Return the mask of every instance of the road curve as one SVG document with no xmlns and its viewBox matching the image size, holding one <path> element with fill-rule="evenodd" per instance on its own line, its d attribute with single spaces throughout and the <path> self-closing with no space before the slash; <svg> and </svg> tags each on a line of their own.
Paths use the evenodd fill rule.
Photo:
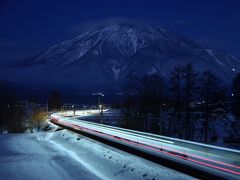
<svg viewBox="0 0 240 180">
<path fill-rule="evenodd" d="M 232 149 L 214 146 L 172 138 L 126 129 L 79 120 L 72 117 L 65 117 L 58 113 L 51 114 L 51 122 L 63 127 L 79 133 L 83 133 L 86 135 L 100 139 L 106 140 L 115 144 L 116 146 L 133 149 L 137 151 L 138 155 L 142 155 L 145 157 L 152 157 L 149 159 L 155 160 L 171 167 L 199 178 L 206 178 L 213 179 L 211 178 L 226 179 L 240 179 L 240 151 Z"/>
</svg>

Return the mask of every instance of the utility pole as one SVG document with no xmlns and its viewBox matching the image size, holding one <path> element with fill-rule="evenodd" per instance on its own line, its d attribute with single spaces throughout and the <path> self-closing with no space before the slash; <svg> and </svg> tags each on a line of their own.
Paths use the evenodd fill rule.
<svg viewBox="0 0 240 180">
<path fill-rule="evenodd" d="M 76 106 L 72 105 L 73 110 L 73 114 L 75 117 L 75 107 Z"/>
<path fill-rule="evenodd" d="M 100 116 L 101 124 L 103 124 L 103 105 L 98 106 L 100 107 Z"/>
</svg>

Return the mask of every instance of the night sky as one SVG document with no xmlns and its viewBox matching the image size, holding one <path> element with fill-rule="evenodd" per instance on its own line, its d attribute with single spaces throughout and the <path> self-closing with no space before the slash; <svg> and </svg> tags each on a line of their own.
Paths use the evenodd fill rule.
<svg viewBox="0 0 240 180">
<path fill-rule="evenodd" d="M 65 0 L 0 0 L 0 65 L 9 62 L 33 56 L 41 52 L 50 46 L 67 39 L 69 39 L 80 33 L 88 25 L 99 20 L 105 21 L 123 18 L 131 19 L 148 23 L 156 23 L 167 29 L 174 31 L 213 48 L 226 51 L 240 57 L 240 0 L 164 0 L 166 1 L 157 0 Z"/>
</svg>

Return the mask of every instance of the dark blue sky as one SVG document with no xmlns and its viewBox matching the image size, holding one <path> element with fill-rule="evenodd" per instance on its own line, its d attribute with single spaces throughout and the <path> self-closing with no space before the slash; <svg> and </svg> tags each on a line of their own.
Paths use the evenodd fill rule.
<svg viewBox="0 0 240 180">
<path fill-rule="evenodd" d="M 226 51 L 238 56 L 240 56 L 240 0 L 146 0 L 55 0 L 0 0 L 0 63 L 17 59 L 23 59 L 34 55 L 42 51 L 51 45 L 73 37 L 76 35 L 82 24 L 86 24 L 87 22 L 105 18 L 128 18 L 145 22 L 156 23 L 166 28 L 186 36 L 194 40 L 201 42 L 210 47 Z"/>
</svg>

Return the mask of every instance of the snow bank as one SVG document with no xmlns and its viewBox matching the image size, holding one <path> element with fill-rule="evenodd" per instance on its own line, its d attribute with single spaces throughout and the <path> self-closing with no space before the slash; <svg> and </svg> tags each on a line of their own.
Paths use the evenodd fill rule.
<svg viewBox="0 0 240 180">
<path fill-rule="evenodd" d="M 193 179 L 188 176 L 173 170 L 167 168 L 146 160 L 130 154 L 119 150 L 96 141 L 66 130 L 61 130 L 50 133 L 46 133 L 43 137 L 41 133 L 38 138 L 43 139 L 50 142 L 60 150 L 65 152 L 74 159 L 80 163 L 95 175 L 101 179 L 165 179 Z"/>
<path fill-rule="evenodd" d="M 52 124 L 51 123 L 47 132 L 16 134 L 12 134 L 0 135 L 0 143 L 1 147 L 0 152 L 0 175 L 1 179 L 8 180 L 12 179 L 16 180 L 39 179 L 50 180 L 57 179 L 59 180 L 64 179 L 108 179 L 110 180 L 127 179 L 192 179 L 192 177 L 183 174 L 130 154 L 77 134 L 60 128 Z"/>
</svg>

